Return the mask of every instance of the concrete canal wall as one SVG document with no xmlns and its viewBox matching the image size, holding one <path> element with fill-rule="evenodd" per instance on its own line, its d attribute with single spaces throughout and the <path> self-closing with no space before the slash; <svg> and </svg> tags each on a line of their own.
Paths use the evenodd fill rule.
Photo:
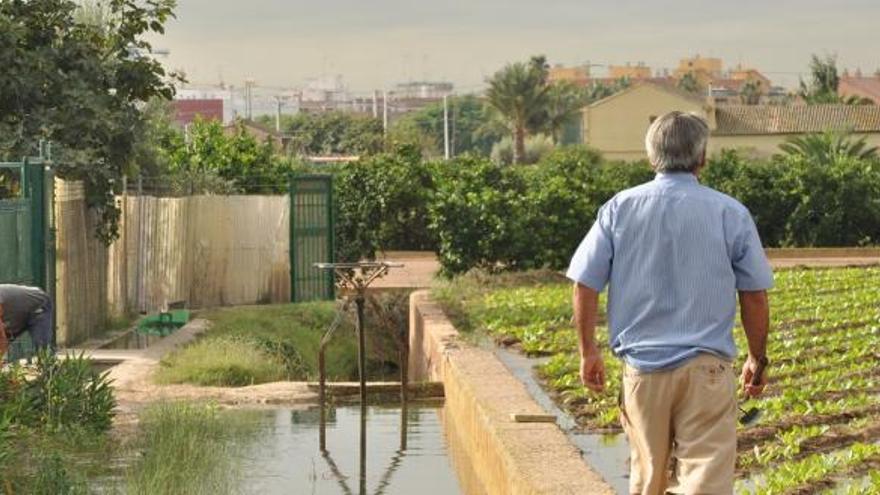
<svg viewBox="0 0 880 495">
<path fill-rule="evenodd" d="M 426 291 L 418 291 L 411 296 L 410 329 L 410 379 L 414 381 L 440 381 L 444 383 L 446 401 L 443 416 L 454 462 L 459 471 L 463 487 L 468 494 L 557 495 L 613 494 L 612 488 L 586 464 L 580 453 L 555 423 L 528 423 L 514 421 L 512 415 L 546 415 L 545 411 L 529 394 L 524 385 L 512 375 L 491 351 L 474 347 L 462 341 L 456 329 Z"/>
</svg>

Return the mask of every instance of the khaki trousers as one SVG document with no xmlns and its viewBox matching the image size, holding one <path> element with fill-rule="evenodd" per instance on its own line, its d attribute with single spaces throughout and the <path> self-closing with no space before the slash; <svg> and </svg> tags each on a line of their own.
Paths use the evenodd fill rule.
<svg viewBox="0 0 880 495">
<path fill-rule="evenodd" d="M 629 440 L 631 455 L 630 490 L 632 494 L 661 495 L 667 492 L 691 495 L 729 495 L 733 493 L 734 472 L 736 453 L 736 378 L 730 362 L 710 354 L 699 354 L 678 368 L 656 372 L 641 372 L 629 365 L 625 366 L 623 383 L 621 421 Z"/>
</svg>

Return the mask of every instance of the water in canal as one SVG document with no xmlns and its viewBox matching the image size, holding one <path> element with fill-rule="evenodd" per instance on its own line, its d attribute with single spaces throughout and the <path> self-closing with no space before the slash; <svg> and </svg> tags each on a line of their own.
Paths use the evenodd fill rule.
<svg viewBox="0 0 880 495">
<path fill-rule="evenodd" d="M 439 407 L 412 405 L 407 410 L 406 448 L 401 450 L 401 410 L 396 407 L 369 406 L 366 410 L 366 454 L 363 465 L 364 477 L 362 482 L 360 448 L 361 406 L 339 407 L 330 410 L 326 433 L 326 453 L 319 449 L 319 410 L 315 408 L 306 410 L 267 410 L 261 423 L 255 448 L 243 462 L 244 475 L 242 493 L 253 494 L 352 495 L 407 494 L 432 495 L 452 495 L 462 493 L 450 462 Z"/>
<path fill-rule="evenodd" d="M 582 452 L 589 465 L 604 478 L 619 495 L 628 494 L 629 449 L 625 436 L 621 434 L 607 435 L 579 431 L 573 418 L 559 408 L 535 379 L 534 367 L 543 362 L 547 358 L 530 358 L 513 351 L 492 346 L 490 348 L 507 367 L 525 386 L 535 400 L 547 411 L 557 416 L 557 423 L 570 439 Z"/>
</svg>

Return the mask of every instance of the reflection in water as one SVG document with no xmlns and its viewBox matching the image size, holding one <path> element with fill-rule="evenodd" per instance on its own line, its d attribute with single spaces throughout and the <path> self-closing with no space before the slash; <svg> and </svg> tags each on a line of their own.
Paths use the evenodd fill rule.
<svg viewBox="0 0 880 495">
<path fill-rule="evenodd" d="M 146 349 L 154 344 L 163 338 L 162 336 L 147 334 L 143 334 L 134 330 L 131 330 L 118 337 L 102 346 L 102 349 L 124 350 L 135 349 Z"/>
<path fill-rule="evenodd" d="M 470 452 L 468 443 L 473 443 L 475 439 L 464 437 L 458 429 L 455 421 L 445 408 L 440 411 L 440 416 L 445 430 L 449 452 L 449 456 L 455 469 L 462 492 L 468 495 L 488 495 L 488 491 L 484 486 L 477 473 L 477 468 Z"/>
<path fill-rule="evenodd" d="M 242 492 L 255 494 L 372 495 L 386 494 L 452 495 L 461 493 L 447 455 L 447 447 L 437 408 L 411 404 L 404 415 L 400 408 L 366 407 L 363 415 L 361 406 L 333 408 L 327 410 L 328 423 L 326 432 L 327 450 L 323 452 L 319 449 L 319 408 L 303 411 L 267 410 L 260 447 L 245 462 L 245 479 Z M 400 436 L 401 419 L 406 419 L 408 436 Z M 360 445 L 364 445 L 364 456 L 360 455 Z M 362 417 L 367 427 L 362 430 Z M 403 440 L 407 448 L 400 448 Z"/>
</svg>

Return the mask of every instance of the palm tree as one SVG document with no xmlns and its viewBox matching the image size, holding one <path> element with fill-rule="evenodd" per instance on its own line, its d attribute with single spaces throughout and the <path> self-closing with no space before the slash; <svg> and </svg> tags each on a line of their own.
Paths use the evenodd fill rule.
<svg viewBox="0 0 880 495">
<path fill-rule="evenodd" d="M 631 80 L 627 77 L 622 77 L 612 82 L 607 84 L 600 81 L 594 82 L 587 88 L 587 103 L 591 103 L 603 99 L 627 88 L 631 86 Z"/>
<path fill-rule="evenodd" d="M 757 80 L 748 80 L 743 84 L 739 95 L 742 103 L 746 105 L 759 105 L 762 94 L 761 81 Z"/>
<path fill-rule="evenodd" d="M 687 72 L 680 78 L 677 85 L 679 89 L 692 93 L 700 93 L 702 89 L 699 82 L 697 78 L 693 72 Z"/>
<path fill-rule="evenodd" d="M 536 56 L 526 63 L 521 62 L 509 64 L 494 74 L 488 82 L 489 86 L 486 93 L 487 101 L 503 118 L 513 136 L 514 146 L 514 163 L 522 163 L 525 156 L 525 138 L 528 132 L 543 123 L 543 116 L 547 106 L 549 87 L 547 83 L 547 70 L 546 59 L 542 56 Z"/>
<path fill-rule="evenodd" d="M 878 158 L 878 148 L 868 146 L 864 137 L 854 139 L 849 133 L 844 133 L 828 131 L 824 133 L 803 135 L 791 138 L 779 146 L 780 150 L 789 156 L 801 157 L 815 163 L 827 164 L 843 158 L 874 159 Z"/>
<path fill-rule="evenodd" d="M 550 136 L 555 144 L 558 144 L 565 126 L 581 115 L 581 110 L 588 100 L 586 92 L 581 88 L 570 82 L 559 82 L 551 85 L 547 94 L 547 105 L 544 117 L 544 129 Z"/>
</svg>

